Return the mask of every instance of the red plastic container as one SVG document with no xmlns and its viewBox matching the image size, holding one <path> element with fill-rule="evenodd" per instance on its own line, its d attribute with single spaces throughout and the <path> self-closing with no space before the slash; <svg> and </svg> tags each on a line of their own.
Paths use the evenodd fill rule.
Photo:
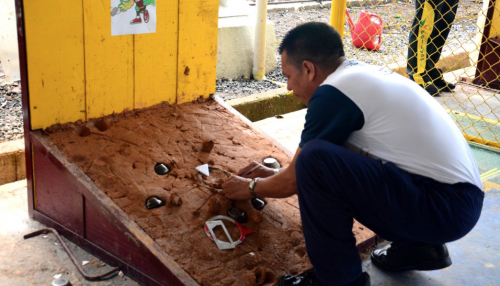
<svg viewBox="0 0 500 286">
<path fill-rule="evenodd" d="M 352 20 L 348 11 L 346 9 L 346 15 L 347 15 L 352 37 L 352 44 L 359 48 L 365 48 L 371 50 L 379 50 L 381 46 L 381 40 L 383 23 L 381 18 L 379 15 L 366 11 L 362 10 L 359 17 L 358 21 L 355 26 Z"/>
</svg>

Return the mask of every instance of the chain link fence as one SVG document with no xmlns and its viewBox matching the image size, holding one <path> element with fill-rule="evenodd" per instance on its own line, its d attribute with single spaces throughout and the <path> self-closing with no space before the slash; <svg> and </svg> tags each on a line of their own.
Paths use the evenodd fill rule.
<svg viewBox="0 0 500 286">
<path fill-rule="evenodd" d="M 436 89 L 435 98 L 448 112 L 468 140 L 475 142 L 500 148 L 500 95 L 498 90 L 500 86 L 499 60 L 500 50 L 495 28 L 489 29 L 491 22 L 498 21 L 500 5 L 495 6 L 495 1 L 483 0 L 427 0 L 408 1 L 372 2 L 373 1 L 347 2 L 347 13 L 344 34 L 344 45 L 358 47 L 346 50 L 347 56 L 371 64 L 387 67 L 403 75 L 411 77 L 429 91 L 432 84 Z M 456 87 L 449 85 L 445 82 L 453 83 Z"/>
</svg>

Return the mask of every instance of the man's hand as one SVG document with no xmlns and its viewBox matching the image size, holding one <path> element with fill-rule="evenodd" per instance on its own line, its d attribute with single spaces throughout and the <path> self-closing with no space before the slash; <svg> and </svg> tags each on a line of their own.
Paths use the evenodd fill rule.
<svg viewBox="0 0 500 286">
<path fill-rule="evenodd" d="M 249 185 L 252 179 L 244 178 L 239 176 L 235 176 L 230 178 L 222 184 L 222 194 L 227 198 L 233 200 L 247 200 L 253 198 L 249 190 Z"/>
<path fill-rule="evenodd" d="M 226 196 L 226 198 L 233 200 L 247 200 L 253 198 L 249 190 L 250 178 L 261 178 L 256 185 L 254 191 L 259 198 L 282 198 L 289 197 L 297 193 L 297 189 L 295 169 L 295 162 L 302 148 L 298 147 L 294 157 L 288 167 L 282 168 L 278 174 L 274 175 L 274 170 L 266 167 L 256 162 L 254 162 L 242 169 L 238 171 L 237 176 L 232 177 L 222 184 L 222 194 Z"/>
<path fill-rule="evenodd" d="M 258 177 L 263 178 L 268 177 L 274 175 L 274 170 L 271 168 L 266 167 L 254 161 L 254 162 L 243 168 L 237 172 L 237 175 L 240 176 L 247 178 L 254 178 Z"/>
</svg>

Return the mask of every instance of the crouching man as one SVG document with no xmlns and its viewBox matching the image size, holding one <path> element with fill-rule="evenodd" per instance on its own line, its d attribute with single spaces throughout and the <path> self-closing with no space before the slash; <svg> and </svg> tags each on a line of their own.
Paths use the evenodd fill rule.
<svg viewBox="0 0 500 286">
<path fill-rule="evenodd" d="M 288 79 L 288 88 L 308 107 L 306 121 L 299 146 L 290 165 L 276 174 L 272 169 L 261 166 L 245 177 L 236 176 L 223 183 L 223 192 L 228 199 L 247 200 L 255 196 L 281 198 L 297 194 L 308 255 L 315 269 L 296 276 L 288 275 L 281 276 L 277 285 L 371 285 L 368 274 L 362 272 L 361 263 L 352 230 L 354 218 L 393 244 L 387 249 L 377 249 L 371 255 L 373 265 L 389 271 L 432 270 L 448 267 L 452 263 L 445 244 L 463 237 L 474 227 L 480 216 L 484 195 L 477 167 L 471 150 L 452 120 L 435 100 L 418 84 L 386 69 L 346 59 L 340 35 L 331 27 L 323 23 L 307 23 L 293 29 L 286 36 L 280 46 L 283 73 Z M 253 163 L 239 171 L 241 176 L 258 163 Z"/>
</svg>

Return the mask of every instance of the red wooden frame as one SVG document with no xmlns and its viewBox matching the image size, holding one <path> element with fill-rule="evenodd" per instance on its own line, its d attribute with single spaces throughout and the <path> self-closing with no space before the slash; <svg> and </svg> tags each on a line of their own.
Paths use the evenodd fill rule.
<svg viewBox="0 0 500 286">
<path fill-rule="evenodd" d="M 491 29 L 491 21 L 495 10 L 496 0 L 491 0 L 487 13 L 486 24 L 484 28 L 476 71 L 475 79 L 473 81 L 474 84 L 485 86 L 494 89 L 500 89 L 500 41 L 489 38 Z"/>
<path fill-rule="evenodd" d="M 159 246 L 108 197 L 79 169 L 65 158 L 61 151 L 51 144 L 47 137 L 43 136 L 41 131 L 31 131 L 29 135 L 33 153 L 32 160 L 33 171 L 32 176 L 35 183 L 35 190 L 28 190 L 36 200 L 32 212 L 33 218 L 57 230 L 64 236 L 94 255 L 114 266 L 120 267 L 123 272 L 139 282 L 148 285 L 198 285 L 175 261 L 162 250 Z"/>
</svg>

